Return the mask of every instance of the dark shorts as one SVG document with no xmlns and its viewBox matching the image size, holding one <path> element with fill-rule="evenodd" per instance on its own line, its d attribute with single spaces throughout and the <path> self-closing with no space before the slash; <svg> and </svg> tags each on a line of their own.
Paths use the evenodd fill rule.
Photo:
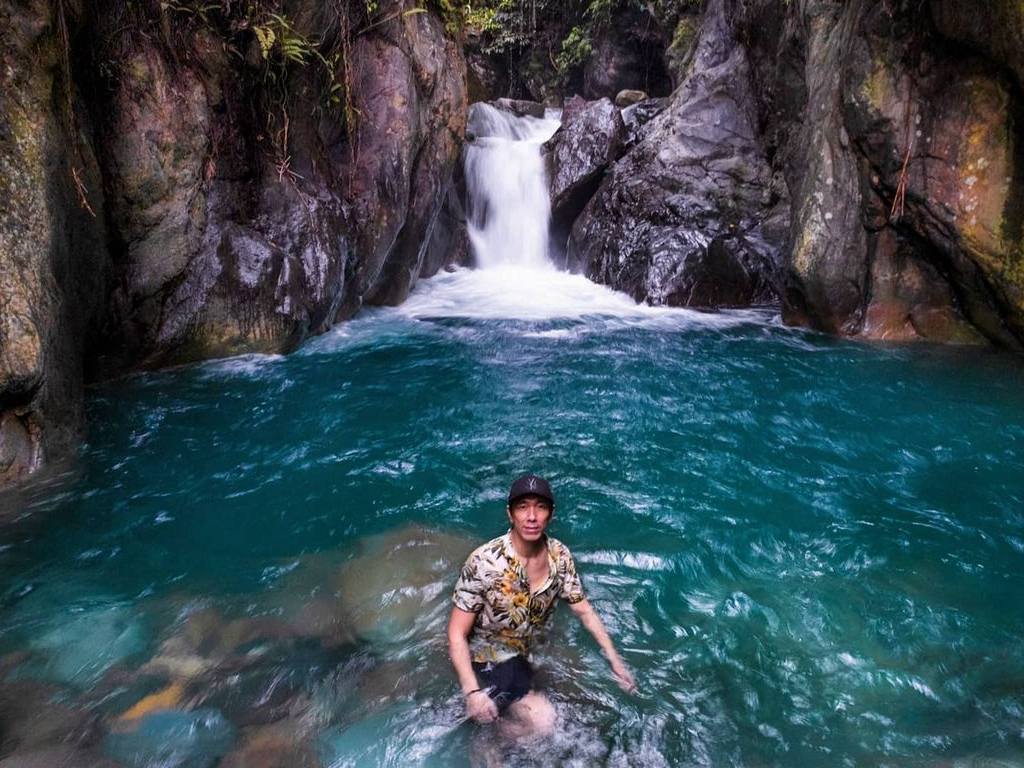
<svg viewBox="0 0 1024 768">
<path fill-rule="evenodd" d="M 497 704 L 499 711 L 502 711 L 512 703 L 524 697 L 532 689 L 534 672 L 526 657 L 516 656 L 496 664 L 492 662 L 482 663 L 474 662 L 472 665 L 480 685 Z"/>
</svg>

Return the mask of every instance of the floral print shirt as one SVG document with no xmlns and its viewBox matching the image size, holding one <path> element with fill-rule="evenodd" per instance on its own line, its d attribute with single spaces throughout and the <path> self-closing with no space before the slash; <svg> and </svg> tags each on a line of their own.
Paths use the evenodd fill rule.
<svg viewBox="0 0 1024 768">
<path fill-rule="evenodd" d="M 454 590 L 453 601 L 457 608 L 478 614 L 469 640 L 472 660 L 476 662 L 500 662 L 517 655 L 528 655 L 533 641 L 543 630 L 558 597 L 571 604 L 581 602 L 585 597 L 573 559 L 567 547 L 556 539 L 546 537 L 549 571 L 548 577 L 536 591 L 531 591 L 525 565 L 514 552 L 510 531 L 479 547 L 468 557 Z"/>
</svg>

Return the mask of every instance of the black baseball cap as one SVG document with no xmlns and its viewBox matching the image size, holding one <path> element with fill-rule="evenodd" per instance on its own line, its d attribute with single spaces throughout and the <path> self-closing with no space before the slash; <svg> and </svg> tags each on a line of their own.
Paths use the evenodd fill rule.
<svg viewBox="0 0 1024 768">
<path fill-rule="evenodd" d="M 550 486 L 547 481 L 537 475 L 527 474 L 516 479 L 511 486 L 508 497 L 508 503 L 510 507 L 515 501 L 524 496 L 531 495 L 535 495 L 545 499 L 554 507 L 555 501 Z"/>
</svg>

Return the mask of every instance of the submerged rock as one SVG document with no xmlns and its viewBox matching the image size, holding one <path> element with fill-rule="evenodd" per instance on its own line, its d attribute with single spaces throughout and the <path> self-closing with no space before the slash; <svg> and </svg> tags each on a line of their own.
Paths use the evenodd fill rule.
<svg viewBox="0 0 1024 768">
<path fill-rule="evenodd" d="M 459 536 L 438 532 L 419 525 L 408 525 L 392 531 L 363 539 L 354 548 L 310 556 L 286 578 L 271 600 L 295 631 L 319 637 L 328 646 L 355 640 L 371 642 L 376 647 L 392 642 L 400 643 L 412 636 L 441 636 L 454 574 L 474 546 L 472 542 Z"/>
<path fill-rule="evenodd" d="M 21 679 L 5 679 L 0 684 L 0 755 L 14 752 L 31 754 L 58 744 L 73 747 L 89 740 L 93 730 L 94 718 L 87 710 L 70 702 L 69 691 L 65 688 L 35 680 Z"/>
<path fill-rule="evenodd" d="M 117 719 L 123 722 L 128 722 L 144 717 L 153 712 L 177 708 L 184 697 L 186 688 L 183 682 L 178 679 L 156 692 L 145 696 L 120 715 Z"/>
<path fill-rule="evenodd" d="M 132 723 L 130 727 L 121 726 L 107 735 L 104 741 L 104 751 L 110 757 L 132 768 L 149 768 L 155 764 L 167 768 L 210 768 L 231 749 L 236 737 L 235 729 L 217 710 L 202 709 L 189 712 L 174 710 L 154 712 Z"/>
<path fill-rule="evenodd" d="M 218 768 L 320 768 L 321 764 L 318 758 L 315 744 L 307 740 L 305 734 L 306 728 L 293 721 L 288 720 L 270 725 L 254 728 L 245 729 L 240 737 L 238 746 L 223 758 Z"/>
<path fill-rule="evenodd" d="M 401 703 L 389 707 L 350 725 L 328 729 L 319 737 L 318 750 L 322 764 L 336 768 L 355 768 L 366 765 L 384 765 L 388 763 L 386 754 L 387 742 L 381 739 L 381 733 L 393 734 L 411 720 L 417 719 L 417 708 L 412 703 Z"/>
<path fill-rule="evenodd" d="M 31 672 L 47 679 L 87 688 L 94 684 L 113 664 L 143 652 L 148 642 L 148 633 L 142 621 L 132 609 L 118 605 L 101 604 L 84 607 L 73 607 L 69 615 L 51 616 L 42 629 L 30 639 L 29 647 L 36 655 L 27 665 Z"/>
<path fill-rule="evenodd" d="M 118 764 L 88 750 L 80 749 L 70 746 L 62 745 L 22 751 L 18 751 L 0 759 L 0 768 L 120 768 Z"/>
<path fill-rule="evenodd" d="M 340 604 L 357 636 L 372 643 L 402 642 L 414 634 L 425 636 L 432 632 L 441 632 L 447 611 L 454 575 L 474 545 L 468 539 L 413 525 L 361 541 L 358 555 L 343 565 L 334 582 Z"/>
<path fill-rule="evenodd" d="M 142 671 L 147 674 L 163 675 L 175 680 L 187 680 L 199 677 L 223 666 L 236 670 L 255 663 L 276 644 L 285 643 L 296 635 L 293 628 L 283 620 L 267 616 L 245 617 L 228 620 L 218 610 L 210 608 L 189 614 L 166 640 L 161 643 L 155 655 L 142 666 Z"/>
</svg>

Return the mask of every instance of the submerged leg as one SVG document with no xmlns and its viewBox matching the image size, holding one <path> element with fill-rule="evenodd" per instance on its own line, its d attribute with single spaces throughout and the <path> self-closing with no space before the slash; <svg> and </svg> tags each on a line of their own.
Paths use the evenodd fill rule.
<svg viewBox="0 0 1024 768">
<path fill-rule="evenodd" d="M 553 706 L 545 695 L 536 691 L 531 691 L 526 696 L 510 705 L 507 711 L 499 720 L 499 729 L 504 737 L 513 740 L 548 737 L 553 734 L 556 714 Z"/>
</svg>

